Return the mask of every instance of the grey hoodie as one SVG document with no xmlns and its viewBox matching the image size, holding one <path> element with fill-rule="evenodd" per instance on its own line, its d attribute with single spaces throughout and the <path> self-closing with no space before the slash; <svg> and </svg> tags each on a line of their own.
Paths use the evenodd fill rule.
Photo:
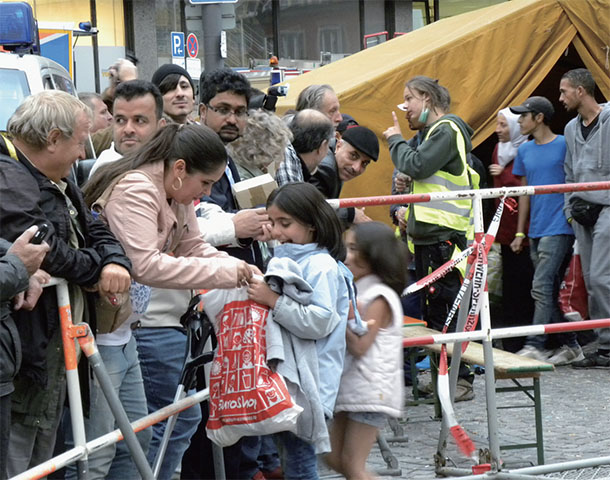
<svg viewBox="0 0 610 480">
<path fill-rule="evenodd" d="M 580 127 L 582 120 L 580 114 L 565 126 L 566 156 L 564 165 L 566 177 L 566 183 L 572 183 L 606 181 L 610 180 L 610 103 L 604 103 L 598 121 L 589 134 L 586 141 L 583 138 Z M 610 205 L 610 190 L 578 192 L 566 193 L 564 210 L 567 218 L 571 217 L 571 209 L 569 201 L 572 195 L 590 202 L 603 205 Z"/>
</svg>

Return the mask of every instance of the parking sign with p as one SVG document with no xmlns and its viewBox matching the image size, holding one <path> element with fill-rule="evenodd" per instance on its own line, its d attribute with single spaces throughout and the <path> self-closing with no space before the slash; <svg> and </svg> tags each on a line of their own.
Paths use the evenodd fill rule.
<svg viewBox="0 0 610 480">
<path fill-rule="evenodd" d="M 172 57 L 184 57 L 184 32 L 171 32 L 171 45 Z"/>
</svg>

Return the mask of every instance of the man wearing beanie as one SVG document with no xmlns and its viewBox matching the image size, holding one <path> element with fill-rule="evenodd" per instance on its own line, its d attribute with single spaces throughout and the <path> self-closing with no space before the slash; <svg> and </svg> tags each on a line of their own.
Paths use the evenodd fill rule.
<svg viewBox="0 0 610 480">
<path fill-rule="evenodd" d="M 189 121 L 187 116 L 193 112 L 194 104 L 194 86 L 191 78 L 188 72 L 180 66 L 175 64 L 164 64 L 156 70 L 152 77 L 152 83 L 156 85 L 163 95 L 164 113 L 170 117 L 175 122 L 181 124 L 185 124 Z"/>
<path fill-rule="evenodd" d="M 314 184 L 327 198 L 339 198 L 344 183 L 362 175 L 371 161 L 377 161 L 379 150 L 379 142 L 374 132 L 365 126 L 354 126 L 346 130 L 337 144 L 334 158 L 326 157 L 320 164 L 316 173 L 312 176 L 310 183 Z M 342 220 L 348 224 L 371 220 L 361 210 L 352 208 L 347 209 L 340 209 L 339 215 Z"/>
</svg>

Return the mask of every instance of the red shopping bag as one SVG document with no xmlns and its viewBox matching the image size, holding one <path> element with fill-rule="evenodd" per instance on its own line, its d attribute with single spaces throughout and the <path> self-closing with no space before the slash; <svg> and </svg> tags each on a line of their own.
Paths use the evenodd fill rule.
<svg viewBox="0 0 610 480">
<path fill-rule="evenodd" d="M 269 314 L 269 308 L 247 299 L 246 288 L 229 290 L 214 290 L 205 294 L 203 299 L 206 312 L 214 324 L 218 343 L 215 359 L 212 364 L 209 382 L 209 417 L 206 427 L 208 437 L 215 443 L 223 447 L 233 444 L 243 436 L 254 435 L 262 435 L 284 431 L 295 431 L 297 418 L 303 409 L 293 402 L 282 376 L 270 369 L 266 361 L 265 325 Z"/>
<path fill-rule="evenodd" d="M 583 320 L 588 318 L 588 296 L 583 276 L 581 262 L 577 242 L 574 243 L 574 251 L 560 288 L 559 297 L 560 308 L 565 317 L 572 321 L 576 321 Z"/>
</svg>

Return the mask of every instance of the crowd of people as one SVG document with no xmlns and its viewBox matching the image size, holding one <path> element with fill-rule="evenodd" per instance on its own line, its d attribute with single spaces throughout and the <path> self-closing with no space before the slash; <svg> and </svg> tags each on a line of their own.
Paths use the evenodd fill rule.
<svg viewBox="0 0 610 480">
<path fill-rule="evenodd" d="M 273 111 L 252 103 L 254 91 L 243 74 L 224 68 L 201 74 L 197 110 L 194 84 L 188 72 L 176 64 L 162 65 L 147 82 L 129 61 L 114 65 L 111 86 L 102 96 L 48 91 L 27 97 L 8 121 L 7 134 L 0 137 L 0 281 L 2 298 L 0 412 L 0 478 L 11 477 L 45 461 L 74 443 L 65 405 L 66 383 L 55 287 L 43 288 L 52 275 L 68 281 L 73 322 L 88 322 L 117 395 L 131 422 L 173 402 L 187 350 L 187 335 L 180 321 L 195 290 L 245 288 L 250 299 L 269 308 L 281 353 L 273 362 L 302 410 L 294 431 L 243 438 L 223 450 L 227 479 L 318 478 L 318 458 L 349 479 L 373 478 L 366 470 L 366 460 L 377 435 L 389 417 L 401 417 L 404 407 L 402 323 L 409 304 L 432 327 L 441 330 L 465 274 L 456 268 L 410 303 L 400 296 L 407 285 L 455 257 L 472 241 L 472 207 L 469 199 L 392 206 L 391 217 L 397 229 L 370 219 L 361 208 L 332 209 L 326 199 L 339 198 L 344 184 L 363 174 L 380 156 L 379 140 L 369 124 L 341 112 L 339 100 L 331 85 L 310 85 L 299 94 L 295 109 L 280 117 Z M 607 254 L 610 217 L 609 191 L 589 191 L 533 197 L 507 203 L 497 240 L 502 245 L 504 325 L 561 322 L 557 291 L 577 238 L 588 295 L 590 318 L 610 318 L 610 258 Z M 551 101 L 539 96 L 498 112 L 496 133 L 499 141 L 488 167 L 495 187 L 593 181 L 610 178 L 610 106 L 596 103 L 593 78 L 586 69 L 567 71 L 560 83 L 560 102 L 579 115 L 566 126 L 565 136 L 554 134 L 548 126 L 555 110 Z M 471 153 L 473 128 L 451 111 L 450 91 L 431 78 L 419 76 L 407 80 L 400 106 L 415 137 L 406 140 L 395 112 L 384 134 L 394 167 L 392 193 L 431 193 L 477 189 L 482 174 Z M 212 444 L 206 437 L 207 404 L 203 402 L 180 413 L 159 466 L 159 478 L 215 478 Z M 599 329 L 598 351 L 585 357 L 574 333 L 555 339 L 534 335 L 512 351 L 554 364 L 581 367 L 610 367 L 610 329 Z M 87 441 L 118 428 L 101 386 L 80 360 Z M 90 478 L 139 479 L 139 472 L 124 441 L 93 451 L 88 458 Z M 262 205 L 240 209 L 232 190 L 236 182 L 270 173 L 279 185 Z M 269 287 L 261 275 L 287 266 L 311 292 L 305 297 Z M 158 462 L 166 421 L 137 432 L 137 439 L 151 466 Z M 455 401 L 472 400 L 474 374 L 468 365 L 461 364 Z M 75 184 L 74 166 L 87 158 L 96 159 L 84 185 Z M 100 304 L 124 306 L 128 313 L 110 322 L 100 314 Z M 49 230 L 40 245 L 30 240 L 43 225 Z M 65 468 L 65 478 L 77 478 L 75 465 Z"/>
</svg>

